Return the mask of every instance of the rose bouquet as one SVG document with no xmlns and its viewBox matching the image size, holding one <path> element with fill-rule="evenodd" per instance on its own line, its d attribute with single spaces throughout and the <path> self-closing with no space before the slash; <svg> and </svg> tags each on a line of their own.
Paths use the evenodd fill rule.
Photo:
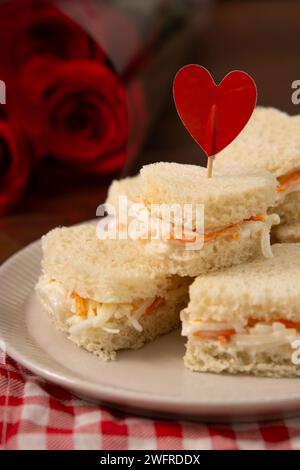
<svg viewBox="0 0 300 470">
<path fill-rule="evenodd" d="M 174 36 L 174 31 L 180 31 L 179 23 L 184 17 L 182 7 L 184 0 L 154 0 L 150 11 L 141 6 L 143 2 L 110 0 L 8 0 L 0 4 L 0 79 L 6 84 L 6 105 L 0 105 L 0 215 L 10 210 L 20 199 L 26 187 L 33 168 L 42 158 L 54 158 L 86 172 L 105 174 L 117 172 L 139 149 L 151 116 L 160 105 L 161 97 L 157 91 L 155 97 L 148 95 L 146 74 L 154 81 L 153 68 L 148 69 L 154 58 L 165 45 L 166 37 Z M 169 82 L 178 64 L 174 67 L 168 66 Z M 166 79 L 161 79 L 159 87 L 164 94 Z"/>
</svg>

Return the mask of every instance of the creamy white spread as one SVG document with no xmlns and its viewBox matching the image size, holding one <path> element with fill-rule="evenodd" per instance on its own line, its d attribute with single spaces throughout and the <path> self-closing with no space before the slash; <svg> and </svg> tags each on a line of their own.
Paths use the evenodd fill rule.
<svg viewBox="0 0 300 470">
<path fill-rule="evenodd" d="M 53 280 L 49 280 L 45 275 L 39 281 L 37 288 L 37 293 L 40 301 L 45 309 L 48 313 L 57 315 L 62 321 L 67 315 L 70 311 L 71 307 L 71 299 L 69 298 L 66 290 L 61 283 L 59 283 Z"/>
</svg>

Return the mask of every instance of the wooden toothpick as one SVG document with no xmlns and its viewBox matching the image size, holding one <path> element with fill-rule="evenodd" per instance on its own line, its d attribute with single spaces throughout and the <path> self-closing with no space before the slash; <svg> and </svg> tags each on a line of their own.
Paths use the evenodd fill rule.
<svg viewBox="0 0 300 470">
<path fill-rule="evenodd" d="M 213 163 L 213 159 L 214 157 L 212 156 L 210 157 L 208 157 L 207 166 L 207 177 L 210 178 L 212 177 Z"/>
<path fill-rule="evenodd" d="M 216 148 L 216 135 L 217 127 L 216 122 L 217 108 L 216 104 L 213 104 L 211 108 L 210 114 L 209 116 L 207 128 L 208 136 L 210 137 L 211 143 L 211 148 L 212 152 L 206 155 L 208 159 L 207 164 L 207 178 L 211 178 L 213 169 L 214 151 Z"/>
</svg>

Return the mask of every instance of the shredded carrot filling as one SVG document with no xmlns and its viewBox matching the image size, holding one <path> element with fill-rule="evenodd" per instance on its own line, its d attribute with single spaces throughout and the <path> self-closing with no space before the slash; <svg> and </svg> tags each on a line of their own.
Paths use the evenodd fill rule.
<svg viewBox="0 0 300 470">
<path fill-rule="evenodd" d="M 300 170 L 298 170 L 294 172 L 286 175 L 280 176 L 278 179 L 279 183 L 280 183 L 277 189 L 277 192 L 282 192 L 284 191 L 291 185 L 296 181 L 300 179 Z"/>
<path fill-rule="evenodd" d="M 150 314 L 160 306 L 164 304 L 165 303 L 165 299 L 161 297 L 156 297 L 154 301 L 152 303 L 146 310 L 144 315 L 148 315 Z"/>
<path fill-rule="evenodd" d="M 235 329 L 231 328 L 221 330 L 200 330 L 194 333 L 194 336 L 197 336 L 203 339 L 217 339 L 221 344 L 225 344 L 229 341 L 231 337 L 235 335 L 236 333 Z M 300 332 L 300 322 L 295 322 L 283 319 L 273 319 L 268 321 L 250 318 L 247 323 L 247 327 L 254 327 L 258 323 L 263 323 L 269 325 L 275 322 L 281 323 L 287 328 L 292 328 L 297 330 L 297 332 Z"/>
<path fill-rule="evenodd" d="M 266 217 L 262 214 L 258 214 L 260 215 L 253 216 L 247 219 L 245 219 L 240 223 L 235 224 L 231 226 L 218 230 L 206 232 L 204 234 L 204 243 L 216 240 L 223 237 L 229 237 L 234 240 L 238 239 L 240 229 L 243 222 L 259 221 L 264 221 Z M 180 243 L 194 243 L 201 240 L 201 237 L 196 235 L 195 237 L 191 238 L 181 238 L 179 239 L 175 237 L 174 228 L 173 225 L 170 234 L 170 239 L 176 241 Z"/>
<path fill-rule="evenodd" d="M 258 214 L 258 215 L 250 217 L 250 218 L 244 220 L 244 222 L 253 221 L 261 221 L 261 222 L 265 221 L 265 216 L 262 214 Z"/>
<path fill-rule="evenodd" d="M 204 330 L 194 333 L 195 336 L 198 336 L 204 339 L 216 339 L 220 341 L 221 343 L 225 343 L 228 342 L 231 337 L 232 336 L 236 334 L 236 333 L 235 329 L 231 328 L 230 329 L 218 330 Z"/>
<path fill-rule="evenodd" d="M 76 305 L 76 314 L 80 316 L 85 318 L 87 315 L 86 307 L 85 303 L 85 299 L 84 299 L 81 297 L 75 292 L 73 292 L 71 296 L 71 297 L 75 299 Z"/>
</svg>

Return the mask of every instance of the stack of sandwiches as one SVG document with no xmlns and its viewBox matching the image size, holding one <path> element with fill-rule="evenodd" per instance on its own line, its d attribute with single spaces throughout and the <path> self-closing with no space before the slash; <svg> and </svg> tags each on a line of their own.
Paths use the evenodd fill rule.
<svg viewBox="0 0 300 470">
<path fill-rule="evenodd" d="M 215 165 L 217 169 L 227 168 L 236 163 L 243 164 L 271 172 L 278 179 L 276 206 L 273 210 L 280 216 L 280 225 L 274 228 L 272 235 L 277 242 L 300 242 L 300 121 L 299 116 L 292 116 L 273 108 L 257 107 L 245 128 L 233 142 L 216 157 Z"/>
<path fill-rule="evenodd" d="M 300 375 L 300 367 L 292 363 L 293 343 L 300 338 L 300 317 L 297 305 L 300 295 L 296 280 L 300 270 L 300 244 L 270 245 L 270 231 L 281 221 L 280 229 L 291 224 L 291 204 L 297 200 L 296 181 L 297 170 L 296 159 L 293 153 L 271 170 L 268 165 L 258 164 L 259 159 L 240 163 L 238 157 L 224 157 L 224 165 L 217 162 L 212 178 L 207 178 L 206 169 L 196 166 L 171 163 L 158 163 L 143 167 L 138 176 L 113 182 L 109 190 L 106 206 L 109 216 L 101 221 L 102 230 L 107 219 L 117 227 L 117 236 L 99 229 L 99 225 L 91 224 L 68 228 L 58 228 L 43 237 L 43 273 L 37 285 L 37 293 L 44 310 L 71 341 L 104 359 L 114 359 L 119 349 L 139 349 L 143 344 L 175 329 L 182 323 L 182 334 L 187 337 L 184 365 L 194 371 L 209 372 L 248 373 L 267 376 L 287 376 Z M 272 146 L 270 134 L 257 124 L 265 120 L 268 128 L 269 114 L 277 116 L 278 111 L 257 109 L 254 117 L 258 151 L 269 163 L 274 160 L 265 158 L 265 149 Z M 124 219 L 124 199 L 127 212 Z M 275 140 L 274 147 L 280 153 Z"/>
</svg>

